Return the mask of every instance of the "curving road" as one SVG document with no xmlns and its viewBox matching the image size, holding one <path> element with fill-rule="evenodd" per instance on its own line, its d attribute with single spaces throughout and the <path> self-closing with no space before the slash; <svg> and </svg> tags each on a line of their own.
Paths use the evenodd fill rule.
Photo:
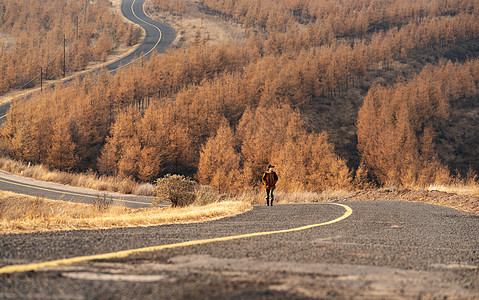
<svg viewBox="0 0 479 300">
<path fill-rule="evenodd" d="M 67 201 L 79 203 L 86 203 L 88 204 L 96 201 L 100 198 L 104 198 L 117 205 L 123 205 L 132 208 L 142 208 L 149 207 L 154 200 L 154 197 L 127 195 L 90 189 L 69 186 L 48 182 L 39 181 L 29 178 L 18 176 L 2 171 L 0 171 L 0 189 L 6 191 L 49 199 Z M 160 206 L 167 206 L 169 205 L 163 202 Z"/>
<path fill-rule="evenodd" d="M 135 51 L 124 57 L 104 67 L 108 70 L 113 73 L 117 70 L 127 66 L 135 62 L 144 57 L 149 58 L 153 52 L 162 53 L 166 51 L 166 50 L 176 38 L 176 33 L 173 28 L 166 24 L 155 21 L 146 16 L 143 8 L 145 0 L 123 0 L 122 3 L 121 10 L 124 16 L 129 20 L 141 26 L 145 31 L 145 37 L 143 42 Z M 2 123 L 10 106 L 11 103 L 7 103 L 0 105 L 0 124 Z M 97 69 L 92 72 L 98 71 Z"/>
<path fill-rule="evenodd" d="M 126 18 L 135 23 L 140 25 L 145 30 L 146 34 L 144 41 L 133 53 L 117 61 L 110 64 L 105 68 L 112 72 L 113 72 L 120 68 L 135 62 L 141 57 L 149 57 L 153 52 L 162 53 L 169 47 L 176 37 L 176 33 L 173 28 L 166 24 L 160 23 L 149 18 L 146 15 L 143 8 L 145 0 L 123 0 L 121 8 L 123 14 Z"/>
<path fill-rule="evenodd" d="M 28 298 L 63 299 L 321 299 L 479 299 L 479 216 L 440 206 L 411 202 L 385 201 L 343 202 L 347 207 L 335 203 L 258 206 L 248 213 L 208 223 L 115 229 L 95 231 L 79 231 L 5 235 L 0 238 L 0 266 L 16 265 L 12 273 L 5 273 L 7 268 L 0 268 L 0 299 Z M 21 265 L 51 261 L 65 258 L 65 263 L 35 270 L 21 269 Z M 107 257 L 101 256 L 75 262 L 80 257 L 111 252 Z M 153 247 L 141 251 L 118 252 L 141 247 Z M 347 206 L 353 211 L 348 215 Z"/>
<path fill-rule="evenodd" d="M 147 17 L 144 11 L 143 7 L 145 0 L 123 0 L 121 8 L 122 12 L 126 18 L 144 28 L 146 34 L 143 43 L 133 52 L 127 56 L 106 66 L 107 71 L 114 72 L 135 62 L 144 57 L 149 57 L 153 52 L 163 53 L 171 44 L 176 37 L 176 32 L 169 25 L 157 22 Z M 106 193 L 90 190 L 82 189 L 78 190 L 74 188 L 61 185 L 47 184 L 48 188 L 44 183 L 15 176 L 11 176 L 4 172 L 0 172 L 0 190 L 8 191 L 35 196 L 39 196 L 51 199 L 56 199 L 87 203 L 91 203 L 92 200 L 104 195 Z M 137 197 L 108 193 L 107 197 L 115 199 L 116 202 L 120 202 L 129 207 L 135 208 L 148 206 L 154 199 L 150 197 Z M 10 106 L 10 102 L 0 106 L 0 124 L 4 119 L 6 114 Z"/>
<path fill-rule="evenodd" d="M 155 52 L 163 54 L 176 38 L 176 32 L 172 27 L 166 24 L 155 21 L 146 16 L 144 9 L 143 9 L 145 0 L 122 0 L 121 10 L 124 16 L 129 20 L 141 26 L 145 31 L 145 37 L 143 43 L 133 52 L 126 56 L 104 67 L 108 70 L 113 73 L 120 69 L 133 63 L 144 57 L 148 58 Z M 0 105 L 0 124 L 2 123 L 11 104 L 12 103 L 7 103 Z M 99 70 L 95 70 L 91 72 L 96 72 Z"/>
</svg>

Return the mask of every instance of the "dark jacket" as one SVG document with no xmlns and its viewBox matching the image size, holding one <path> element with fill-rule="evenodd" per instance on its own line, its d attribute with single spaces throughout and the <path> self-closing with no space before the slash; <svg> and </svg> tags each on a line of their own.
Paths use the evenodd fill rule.
<svg viewBox="0 0 479 300">
<path fill-rule="evenodd" d="M 271 190 L 271 189 L 275 189 L 275 185 L 278 180 L 278 178 L 277 174 L 273 171 L 274 172 L 267 172 L 263 174 L 262 179 L 266 189 Z"/>
</svg>

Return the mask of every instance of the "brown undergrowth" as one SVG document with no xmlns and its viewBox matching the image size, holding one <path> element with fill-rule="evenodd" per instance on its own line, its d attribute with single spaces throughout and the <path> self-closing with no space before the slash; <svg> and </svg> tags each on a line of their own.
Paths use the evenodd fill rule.
<svg viewBox="0 0 479 300">
<path fill-rule="evenodd" d="M 198 1 L 186 0 L 183 12 L 180 14 L 169 11 L 158 9 L 151 0 L 145 3 L 145 10 L 149 17 L 157 21 L 165 23 L 173 27 L 177 33 L 177 37 L 173 45 L 178 48 L 193 42 L 198 39 L 205 43 L 212 44 L 219 44 L 224 42 L 247 43 L 247 36 L 244 29 L 241 25 L 231 20 L 225 19 L 205 9 L 204 5 Z"/>
<path fill-rule="evenodd" d="M 0 192 L 0 234 L 23 233 L 30 232 L 76 230 L 91 230 L 124 227 L 134 227 L 201 222 L 211 221 L 245 212 L 251 209 L 251 205 L 244 201 L 226 201 L 200 206 L 193 205 L 180 208 L 169 207 L 165 208 L 152 207 L 148 208 L 134 209 L 106 204 L 101 206 L 102 201 L 98 201 L 94 204 L 83 204 L 51 200 L 35 197 L 20 195 L 8 192 Z"/>
</svg>

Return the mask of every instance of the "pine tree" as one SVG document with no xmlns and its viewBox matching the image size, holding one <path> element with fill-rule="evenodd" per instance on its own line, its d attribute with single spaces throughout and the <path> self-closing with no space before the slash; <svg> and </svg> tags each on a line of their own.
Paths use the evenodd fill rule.
<svg viewBox="0 0 479 300">
<path fill-rule="evenodd" d="M 53 128 L 53 134 L 50 147 L 46 161 L 50 167 L 65 171 L 69 171 L 76 168 L 79 161 L 78 157 L 76 154 L 76 146 L 72 139 L 70 132 L 70 123 L 68 118 L 59 118 Z"/>
<path fill-rule="evenodd" d="M 216 135 L 211 137 L 202 148 L 199 163 L 197 177 L 201 183 L 209 185 L 217 189 L 221 192 L 228 191 L 234 191 L 238 189 L 238 184 L 240 156 L 235 149 L 235 144 L 234 135 L 231 129 L 227 123 L 223 122 Z"/>
</svg>

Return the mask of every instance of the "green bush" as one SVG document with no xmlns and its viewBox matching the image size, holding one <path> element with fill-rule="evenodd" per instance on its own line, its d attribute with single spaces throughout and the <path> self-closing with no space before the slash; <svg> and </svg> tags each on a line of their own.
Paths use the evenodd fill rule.
<svg viewBox="0 0 479 300">
<path fill-rule="evenodd" d="M 196 193 L 198 186 L 196 182 L 182 175 L 173 175 L 169 174 L 164 177 L 157 179 L 155 188 L 156 194 L 156 199 L 152 205 L 157 205 L 161 202 L 166 200 L 171 202 L 172 206 L 186 206 L 191 204 L 195 201 L 196 197 Z"/>
</svg>

